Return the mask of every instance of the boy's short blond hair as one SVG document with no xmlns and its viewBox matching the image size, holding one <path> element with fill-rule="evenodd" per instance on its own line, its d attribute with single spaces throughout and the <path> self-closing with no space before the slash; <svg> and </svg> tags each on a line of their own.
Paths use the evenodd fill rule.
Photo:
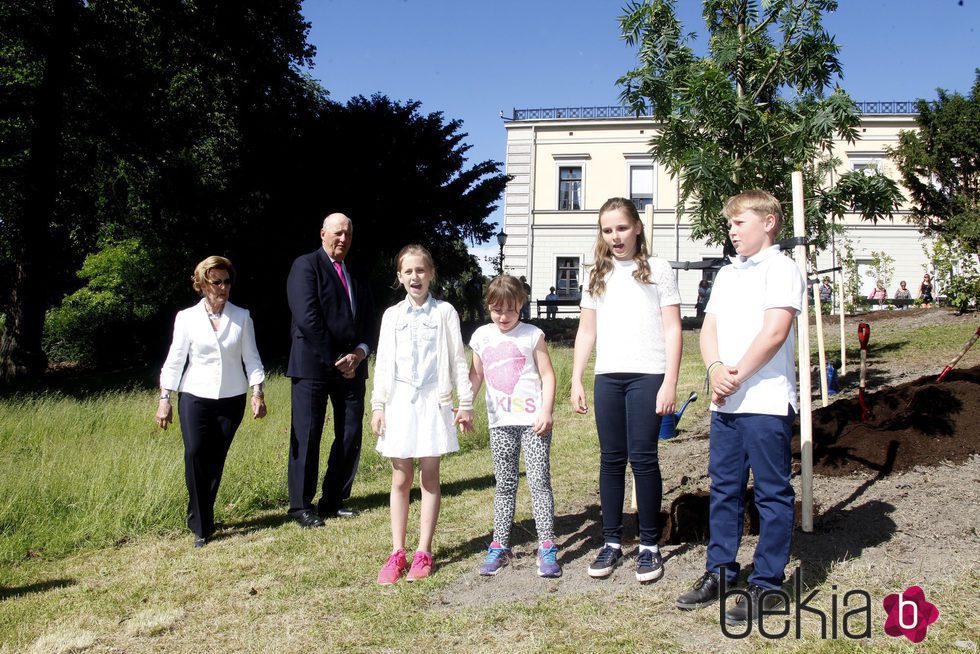
<svg viewBox="0 0 980 654">
<path fill-rule="evenodd" d="M 488 286 L 485 301 L 488 309 L 496 306 L 503 307 L 512 306 L 519 311 L 528 301 L 528 296 L 523 285 L 517 278 L 505 274 L 494 278 Z"/>
<path fill-rule="evenodd" d="M 765 191 L 753 189 L 745 191 L 728 199 L 725 204 L 722 213 L 728 220 L 746 211 L 750 210 L 763 216 L 772 214 L 776 220 L 774 235 L 779 233 L 784 218 L 780 203 L 772 194 Z"/>
</svg>

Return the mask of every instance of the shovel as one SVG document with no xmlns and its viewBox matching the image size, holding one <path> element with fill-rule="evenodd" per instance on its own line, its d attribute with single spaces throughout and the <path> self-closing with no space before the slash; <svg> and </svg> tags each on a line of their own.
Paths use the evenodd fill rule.
<svg viewBox="0 0 980 654">
<path fill-rule="evenodd" d="M 937 383 L 942 381 L 952 369 L 980 337 L 980 326 L 978 326 L 977 330 L 962 351 L 953 359 L 950 362 L 943 370 L 937 379 Z"/>
<path fill-rule="evenodd" d="M 867 323 L 861 322 L 858 326 L 858 336 L 860 347 L 860 372 L 859 395 L 859 402 L 861 409 L 861 421 L 866 422 L 872 418 L 872 414 L 867 408 L 865 395 L 866 383 L 866 360 L 870 334 L 870 327 Z"/>
</svg>

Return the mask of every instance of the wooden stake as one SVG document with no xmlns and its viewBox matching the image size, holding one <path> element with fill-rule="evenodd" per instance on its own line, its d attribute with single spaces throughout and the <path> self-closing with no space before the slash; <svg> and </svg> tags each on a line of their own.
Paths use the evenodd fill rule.
<svg viewBox="0 0 980 654">
<path fill-rule="evenodd" d="M 838 254 L 838 264 L 840 268 L 839 303 L 840 343 L 840 361 L 839 378 L 846 374 L 846 348 L 845 325 L 845 300 L 846 270 L 842 258 Z"/>
<path fill-rule="evenodd" d="M 631 496 L 631 508 L 635 513 L 637 510 L 637 505 L 636 484 L 635 477 L 631 476 L 631 487 L 632 491 Z"/>
<path fill-rule="evenodd" d="M 812 472 L 813 456 L 812 433 L 812 416 L 809 333 L 808 305 L 806 288 L 801 302 L 804 309 L 797 318 L 798 336 L 800 429 L 801 451 L 801 478 L 802 530 L 809 533 L 813 531 L 813 483 Z M 803 181 L 802 171 L 792 172 L 792 185 L 794 236 L 805 236 Z M 796 245 L 794 255 L 802 277 L 807 280 L 807 267 L 806 246 Z"/>
</svg>

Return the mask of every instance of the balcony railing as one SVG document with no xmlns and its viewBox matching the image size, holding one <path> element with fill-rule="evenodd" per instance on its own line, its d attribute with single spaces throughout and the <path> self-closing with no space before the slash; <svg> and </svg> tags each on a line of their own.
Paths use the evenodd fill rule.
<svg viewBox="0 0 980 654">
<path fill-rule="evenodd" d="M 631 118 L 638 117 L 626 107 L 620 106 L 594 106 L 592 107 L 567 107 L 545 108 L 513 109 L 512 120 L 586 119 L 623 118 Z M 917 114 L 916 101 L 869 101 L 855 103 L 862 114 Z"/>
</svg>

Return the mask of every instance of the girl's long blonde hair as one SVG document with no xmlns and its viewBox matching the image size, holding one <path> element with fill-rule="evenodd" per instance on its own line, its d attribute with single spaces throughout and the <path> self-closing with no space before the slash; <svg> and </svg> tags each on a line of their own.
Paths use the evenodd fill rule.
<svg viewBox="0 0 980 654">
<path fill-rule="evenodd" d="M 598 232 L 594 252 L 594 265 L 589 284 L 589 293 L 595 298 L 601 297 L 605 290 L 605 278 L 613 267 L 613 255 L 602 236 L 601 219 L 602 215 L 609 211 L 622 210 L 630 217 L 634 224 L 639 224 L 640 230 L 637 236 L 637 246 L 633 258 L 636 265 L 633 276 L 637 281 L 647 284 L 654 284 L 650 277 L 649 256 L 643 224 L 636 208 L 631 200 L 619 197 L 608 199 L 599 210 Z"/>
</svg>

